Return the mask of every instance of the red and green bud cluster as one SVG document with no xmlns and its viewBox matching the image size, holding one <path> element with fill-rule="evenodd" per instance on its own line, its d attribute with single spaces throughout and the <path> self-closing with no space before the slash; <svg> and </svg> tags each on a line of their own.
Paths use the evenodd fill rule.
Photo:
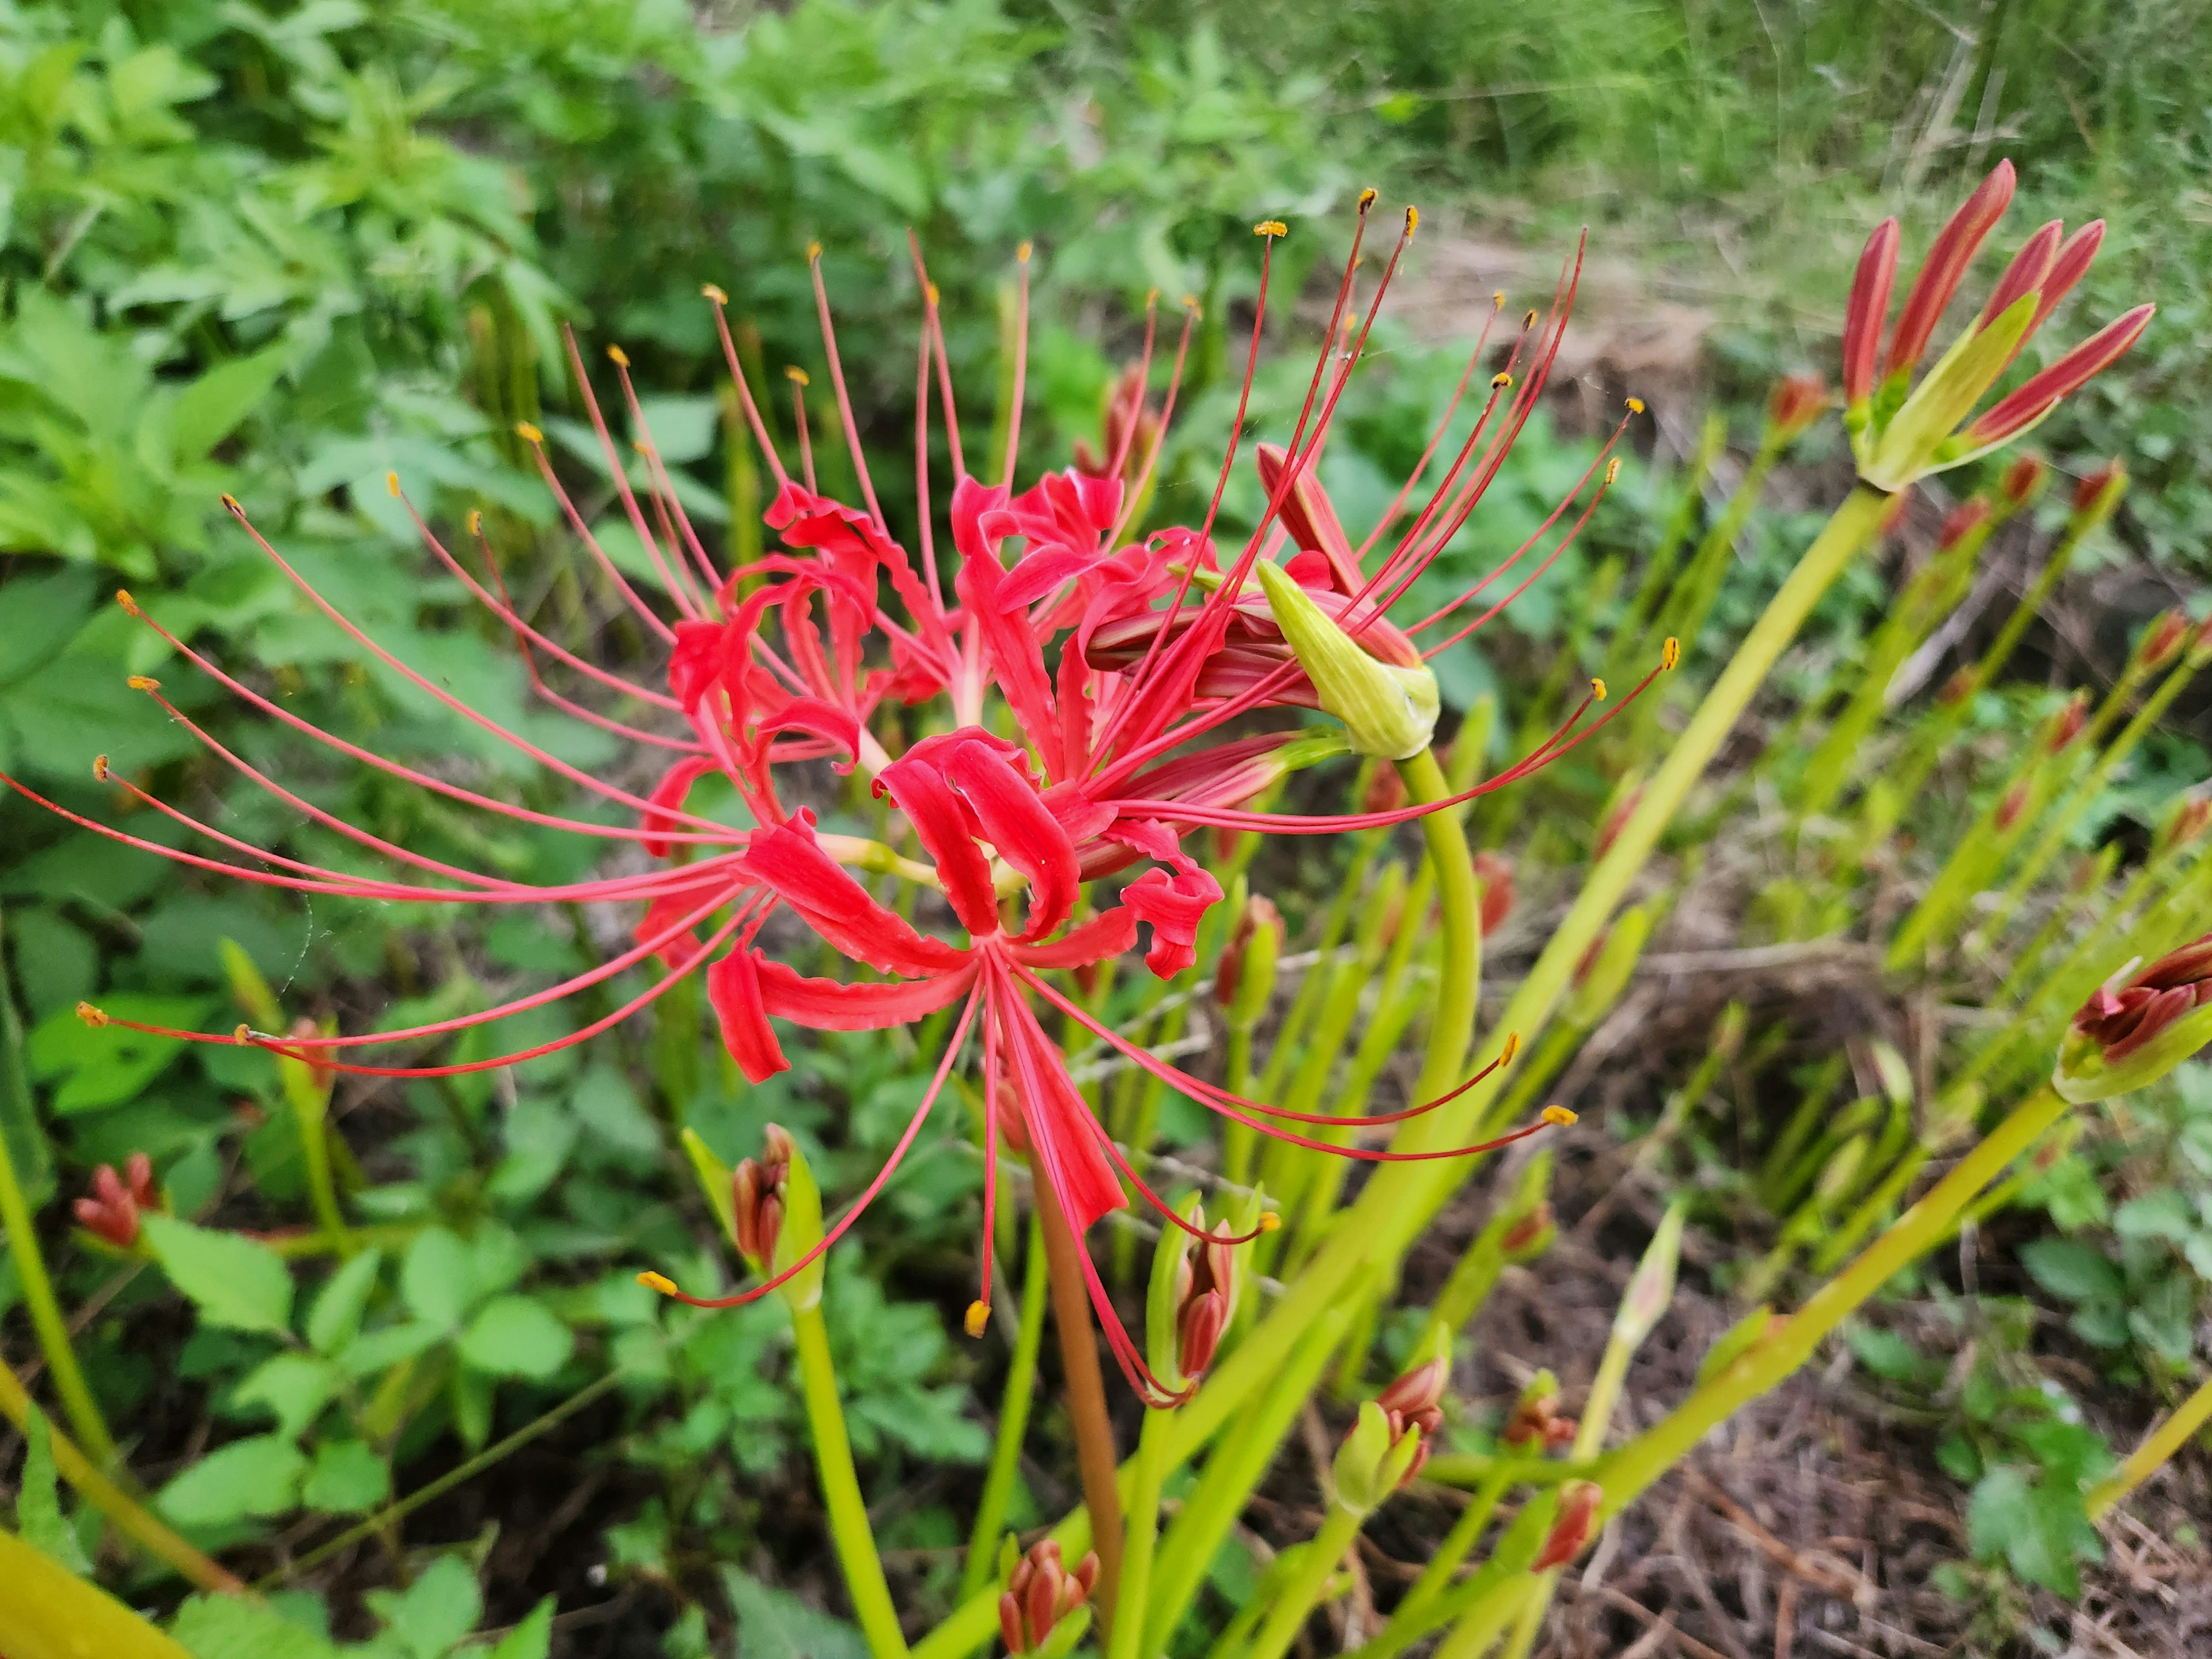
<svg viewBox="0 0 2212 1659">
<path fill-rule="evenodd" d="M 75 1201 L 75 1212 L 82 1226 L 121 1249 L 130 1249 L 138 1238 L 141 1213 L 159 1211 L 161 1207 L 149 1156 L 142 1152 L 132 1153 L 126 1162 L 125 1176 L 119 1176 L 112 1165 L 102 1164 L 94 1171 L 91 1194 Z"/>
<path fill-rule="evenodd" d="M 1594 1530 L 1597 1511 L 1603 1498 L 1602 1487 L 1586 1480 L 1575 1480 L 1562 1485 L 1553 1524 L 1529 1566 L 1532 1572 L 1544 1572 L 1563 1567 L 1576 1559 L 1587 1544 Z"/>
<path fill-rule="evenodd" d="M 1776 447 L 1786 446 L 1805 432 L 1827 408 L 1831 398 L 1826 384 L 1817 377 L 1792 375 L 1779 380 L 1771 392 L 1766 409 L 1767 441 Z"/>
<path fill-rule="evenodd" d="M 1428 1459 L 1431 1438 L 1443 1427 L 1442 1398 L 1449 1378 L 1449 1359 L 1440 1352 L 1399 1376 L 1374 1400 L 1363 1404 L 1358 1421 L 1339 1449 L 1333 1472 L 1338 1504 L 1364 1515 L 1414 1478 Z"/>
<path fill-rule="evenodd" d="M 2083 341 L 1976 417 L 1972 412 L 2026 344 L 2088 270 L 2104 238 L 2104 222 L 2096 221 L 2067 236 L 2060 222 L 2046 223 L 2027 240 L 1998 280 L 1984 307 L 1916 386 L 1913 376 L 1982 246 L 2011 204 L 2015 180 L 2010 162 L 1999 163 L 1949 220 L 1933 244 L 1884 345 L 1902 233 L 1894 217 L 1878 225 L 1863 250 L 1847 307 L 1841 362 L 1845 418 L 1862 478 L 1879 489 L 1899 491 L 1921 477 L 1964 464 L 2021 436 L 2128 349 L 2147 326 L 2155 307 L 2138 306 Z"/>
<path fill-rule="evenodd" d="M 2075 1016 L 2063 1042 L 2053 1085 L 2063 1097 L 2081 1104 L 2148 1086 L 2212 1042 L 2212 934 L 2167 954 L 2121 985 L 2101 987 Z"/>
<path fill-rule="evenodd" d="M 1071 1572 L 1064 1565 L 1059 1542 L 1048 1537 L 1031 1547 L 1012 1566 L 999 1602 L 1000 1631 L 1009 1655 L 1028 1655 L 1052 1646 L 1054 1651 L 1063 1651 L 1072 1642 L 1052 1643 L 1053 1635 L 1088 1601 L 1097 1578 L 1100 1564 L 1096 1553 L 1087 1553 Z"/>
<path fill-rule="evenodd" d="M 1577 1420 L 1559 1412 L 1560 1397 L 1556 1376 L 1548 1370 L 1540 1370 L 1522 1390 L 1501 1431 L 1500 1441 L 1507 1449 L 1518 1452 L 1538 1453 L 1558 1449 L 1571 1443 L 1578 1431 Z"/>
<path fill-rule="evenodd" d="M 784 1191 L 796 1149 L 788 1133 L 773 1123 L 765 1130 L 763 1158 L 742 1159 L 732 1173 L 733 1234 L 739 1251 L 757 1272 L 766 1273 L 775 1256 L 785 1213 Z"/>
</svg>

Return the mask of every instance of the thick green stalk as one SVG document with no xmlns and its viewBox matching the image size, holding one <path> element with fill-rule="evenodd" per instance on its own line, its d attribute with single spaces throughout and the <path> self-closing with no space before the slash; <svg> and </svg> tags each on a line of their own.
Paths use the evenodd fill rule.
<svg viewBox="0 0 2212 1659">
<path fill-rule="evenodd" d="M 245 1587 L 239 1579 L 179 1537 L 106 1475 L 84 1452 L 50 1424 L 50 1444 L 56 1470 L 124 1534 L 155 1559 L 168 1565 L 199 1589 L 230 1594 L 244 1594 Z M 27 1431 L 33 1404 L 12 1368 L 0 1362 L 0 1413 L 19 1430 Z M 0 1595 L 0 1605 L 9 1598 Z"/>
<path fill-rule="evenodd" d="M 17 1176 L 7 1135 L 0 1132 L 0 1227 L 5 1230 L 21 1291 L 57 1393 L 74 1429 L 98 1464 L 110 1465 L 115 1461 L 116 1447 L 75 1356 L 68 1326 L 58 1306 L 35 1234 L 33 1220 Z"/>
<path fill-rule="evenodd" d="M 2201 1384 L 2163 1424 L 2152 1432 L 2115 1473 L 2092 1488 L 2086 1499 L 2089 1519 L 2097 1521 L 2168 1461 L 2212 1418 L 2212 1378 Z"/>
<path fill-rule="evenodd" d="M 0 1528 L 0 1579 L 9 1589 L 0 1598 L 0 1649 L 15 1659 L 188 1659 L 186 1650 L 145 1619 L 89 1582 L 78 1577 L 12 1533 Z"/>
<path fill-rule="evenodd" d="M 1604 1492 L 1600 1520 L 1616 1515 L 1695 1447 L 1704 1436 L 1744 1404 L 1780 1382 L 1811 1358 L 1825 1337 L 1899 1272 L 1939 1240 L 1951 1221 L 1967 1203 L 2069 1109 L 2047 1085 L 2025 1101 L 1834 1279 L 1830 1281 L 1769 1340 L 1758 1345 L 1692 1394 L 1666 1419 L 1605 1459 L 1595 1478 Z"/>
<path fill-rule="evenodd" d="M 1152 1565 L 1158 1540 L 1159 1504 L 1169 1459 L 1173 1420 L 1172 1409 L 1147 1411 L 1142 1425 L 1126 1507 L 1127 1520 L 1118 1600 L 1108 1652 L 1109 1659 L 1141 1659 Z"/>
<path fill-rule="evenodd" d="M 1033 1215 L 1029 1234 L 1018 1328 L 1003 1395 L 993 1455 L 978 1507 L 965 1565 L 961 1593 L 963 1599 L 978 1595 L 992 1584 L 996 1569 L 997 1542 L 1018 1475 L 1021 1449 L 1032 1401 L 1048 1295 L 1047 1260 L 1040 1223 Z"/>
<path fill-rule="evenodd" d="M 1431 1016 L 1426 1049 L 1414 1093 L 1425 1102 L 1457 1087 L 1474 1039 L 1480 981 L 1482 946 L 1480 890 L 1460 812 L 1455 811 L 1432 811 L 1420 820 L 1434 879 L 1440 914 L 1441 953 L 1437 1001 Z M 1427 805 L 1450 798 L 1451 787 L 1432 750 L 1425 749 L 1398 766 L 1412 801 Z"/>
<path fill-rule="evenodd" d="M 793 1314 L 804 1399 L 834 1543 L 860 1625 L 876 1659 L 907 1655 L 908 1650 L 887 1584 L 860 1490 L 841 1404 L 825 1323 L 817 1304 Z"/>
<path fill-rule="evenodd" d="M 1340 1504 L 1332 1504 L 1321 1530 L 1304 1547 L 1297 1565 L 1242 1659 L 1281 1659 L 1304 1627 L 1334 1571 L 1356 1539 L 1364 1516 Z"/>
</svg>

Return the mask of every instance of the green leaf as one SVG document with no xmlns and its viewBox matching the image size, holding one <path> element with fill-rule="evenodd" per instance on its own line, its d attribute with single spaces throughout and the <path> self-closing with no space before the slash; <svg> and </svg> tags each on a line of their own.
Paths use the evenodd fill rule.
<svg viewBox="0 0 2212 1659">
<path fill-rule="evenodd" d="M 393 1365 L 412 1359 L 440 1342 L 447 1334 L 444 1328 L 425 1321 L 410 1321 L 366 1333 L 355 1339 L 336 1357 L 339 1368 L 349 1376 L 358 1378 L 383 1371 Z"/>
<path fill-rule="evenodd" d="M 2069 1483 L 2055 1480 L 2033 1480 L 2019 1465 L 2003 1465 L 1990 1472 L 1973 1490 L 1968 1506 L 1969 1536 L 1977 1558 L 1988 1560 L 2002 1555 L 2017 1577 L 2072 1598 L 2079 1594 L 2078 1559 L 2101 1559 L 2101 1543 L 2095 1528 L 2087 1519 L 2081 1491 Z"/>
<path fill-rule="evenodd" d="M 2074 1303 L 2115 1302 L 2123 1298 L 2124 1285 L 2118 1267 L 2103 1255 L 2085 1243 L 2072 1240 L 2038 1239 L 2021 1247 L 2021 1261 L 2038 1284 L 2054 1295 Z"/>
<path fill-rule="evenodd" d="M 369 1299 L 373 1295 L 382 1259 L 380 1252 L 371 1249 L 354 1256 L 329 1279 L 318 1295 L 307 1318 L 305 1333 L 311 1346 L 322 1354 L 337 1354 L 356 1338 Z"/>
<path fill-rule="evenodd" d="M 508 1295 L 495 1298 L 478 1311 L 459 1343 L 459 1354 L 468 1364 L 489 1375 L 519 1376 L 542 1381 L 559 1370 L 573 1350 L 574 1337 L 566 1326 L 541 1304 L 526 1296 Z"/>
<path fill-rule="evenodd" d="M 289 1332 L 294 1285 L 287 1263 L 273 1251 L 239 1235 L 204 1229 L 172 1217 L 155 1214 L 143 1218 L 143 1236 L 174 1285 L 196 1304 L 205 1323 L 246 1331 Z"/>
<path fill-rule="evenodd" d="M 58 1115 L 103 1109 L 135 1098 L 185 1047 L 182 1040 L 148 1034 L 114 1024 L 89 1026 L 70 1007 L 49 1014 L 30 1034 L 27 1053 L 32 1077 L 40 1082 L 63 1079 L 48 1108 Z M 102 1008 L 115 1018 L 181 1029 L 195 1027 L 213 1005 L 209 1000 L 118 993 L 107 999 Z"/>
<path fill-rule="evenodd" d="M 869 1650 L 860 1632 L 852 1626 L 813 1609 L 793 1593 L 766 1585 L 735 1567 L 722 1568 L 722 1582 L 738 1626 L 738 1648 L 747 1659 L 867 1659 Z"/>
<path fill-rule="evenodd" d="M 33 1404 L 29 1409 L 26 1430 L 27 1451 L 16 1507 L 18 1526 L 24 1540 L 70 1572 L 88 1578 L 94 1569 L 76 1534 L 61 1511 L 56 1466 L 52 1456 L 51 1425 L 43 1413 Z"/>
<path fill-rule="evenodd" d="M 185 461 L 202 459 L 233 431 L 270 392 L 293 355 L 288 344 L 280 343 L 244 358 L 221 364 L 203 375 L 178 396 L 171 416 L 172 440 L 177 458 Z"/>
<path fill-rule="evenodd" d="M 442 1228 L 430 1228 L 420 1234 L 410 1249 L 402 1267 L 400 1294 L 408 1309 L 419 1319 L 447 1332 L 457 1328 L 476 1297 L 475 1279 L 468 1247 L 458 1236 Z"/>
<path fill-rule="evenodd" d="M 246 1518 L 279 1516 L 297 1507 L 300 1484 L 308 1468 L 307 1458 L 289 1440 L 272 1434 L 232 1442 L 192 1464 L 162 1489 L 155 1501 L 163 1513 L 180 1525 L 212 1527 L 232 1523 Z"/>
<path fill-rule="evenodd" d="M 2126 1201 L 2113 1213 L 2113 1230 L 2123 1238 L 2158 1238 L 2178 1243 L 2188 1239 L 2196 1231 L 2197 1219 L 2193 1207 L 2179 1190 L 2166 1186 Z"/>
<path fill-rule="evenodd" d="M 327 1441 L 317 1447 L 313 1464 L 301 1493 L 306 1506 L 329 1514 L 365 1513 L 388 1501 L 392 1490 L 390 1470 L 384 1459 L 363 1441 L 348 1439 Z"/>
<path fill-rule="evenodd" d="M 527 1616 L 510 1631 L 490 1652 L 488 1659 L 546 1659 L 550 1652 L 553 1616 L 556 1609 L 556 1598 L 548 1595 L 534 1607 Z"/>
<path fill-rule="evenodd" d="M 170 1627 L 170 1635 L 198 1659 L 339 1659 L 339 1650 L 318 1632 L 285 1620 L 272 1603 L 212 1594 L 192 1598 L 180 1607 Z"/>
<path fill-rule="evenodd" d="M 397 1648 L 410 1659 L 441 1659 L 474 1628 L 482 1613 L 481 1593 L 471 1569 L 458 1556 L 441 1556 L 404 1592 L 379 1589 L 368 1591 L 364 1601 L 385 1624 L 383 1646 Z"/>
<path fill-rule="evenodd" d="M 1856 1325 L 1848 1331 L 1848 1342 L 1862 1364 L 1875 1376 L 1892 1382 L 1914 1382 L 1932 1374 L 1940 1377 L 1942 1367 L 1896 1332 Z"/>
<path fill-rule="evenodd" d="M 326 1359 L 287 1352 L 271 1357 L 240 1382 L 231 1395 L 234 1406 L 263 1406 L 275 1416 L 278 1435 L 295 1439 L 313 1423 L 337 1393 L 342 1376 Z"/>
</svg>

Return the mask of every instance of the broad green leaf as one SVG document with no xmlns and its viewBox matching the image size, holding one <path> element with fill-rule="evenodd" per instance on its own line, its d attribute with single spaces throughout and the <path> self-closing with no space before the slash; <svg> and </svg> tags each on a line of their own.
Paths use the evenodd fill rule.
<svg viewBox="0 0 2212 1659">
<path fill-rule="evenodd" d="M 791 1592 L 766 1585 L 735 1567 L 722 1568 L 722 1582 L 738 1625 L 739 1650 L 749 1659 L 867 1659 L 869 1650 L 860 1632 L 852 1626 L 812 1608 Z"/>
<path fill-rule="evenodd" d="M 289 1330 L 294 1286 L 288 1265 L 271 1250 L 240 1235 L 204 1229 L 173 1217 L 155 1214 L 143 1218 L 143 1235 L 176 1287 L 195 1303 L 205 1323 L 243 1330 L 282 1333 Z"/>
<path fill-rule="evenodd" d="M 459 1353 L 468 1364 L 488 1374 L 543 1380 L 557 1371 L 573 1350 L 574 1338 L 568 1328 L 540 1303 L 522 1295 L 506 1295 L 496 1297 L 478 1310 L 459 1343 Z"/>
<path fill-rule="evenodd" d="M 233 1405 L 264 1407 L 276 1417 L 277 1435 L 295 1439 L 313 1424 L 337 1394 L 342 1379 L 339 1372 L 327 1359 L 286 1352 L 269 1358 L 238 1383 L 232 1395 Z"/>
<path fill-rule="evenodd" d="M 26 1455 L 16 1504 L 17 1522 L 25 1540 L 71 1572 L 89 1578 L 94 1570 L 77 1535 L 60 1508 L 58 1476 L 52 1449 L 52 1429 L 46 1416 L 34 1405 L 29 1407 L 26 1432 Z"/>
<path fill-rule="evenodd" d="M 441 1659 L 475 1627 L 482 1613 L 481 1595 L 473 1572 L 460 1558 L 442 1555 L 418 1576 L 406 1591 L 370 1590 L 363 1600 L 384 1624 L 383 1644 L 413 1659 Z"/>
<path fill-rule="evenodd" d="M 429 1228 L 418 1236 L 410 1249 L 402 1267 L 401 1293 L 406 1306 L 418 1319 L 447 1332 L 457 1328 L 476 1297 L 475 1279 L 468 1247 L 459 1237 L 443 1228 Z"/>
<path fill-rule="evenodd" d="M 138 1032 L 112 1024 L 97 1027 L 87 1024 L 71 1007 L 49 1014 L 30 1035 L 27 1053 L 34 1080 L 59 1083 L 48 1108 L 58 1115 L 103 1109 L 134 1098 L 178 1056 L 185 1046 L 182 1040 Z M 208 1000 L 119 992 L 107 998 L 101 1007 L 112 1018 L 184 1030 L 196 1026 L 213 1005 Z"/>
<path fill-rule="evenodd" d="M 179 1608 L 170 1627 L 170 1634 L 197 1659 L 338 1659 L 339 1650 L 317 1632 L 287 1620 L 271 1603 L 212 1593 L 191 1599 Z"/>
<path fill-rule="evenodd" d="M 172 409 L 171 425 L 174 453 L 181 461 L 203 458 L 233 431 L 271 391 L 292 355 L 289 345 L 279 343 L 249 356 L 221 364 L 198 378 L 179 395 Z"/>
<path fill-rule="evenodd" d="M 2070 1240 L 2038 1239 L 2021 1247 L 2021 1261 L 2039 1285 L 2054 1295 L 2075 1303 L 2112 1302 L 2121 1299 L 2124 1288 L 2119 1270 L 2110 1260 L 2087 1244 Z"/>
<path fill-rule="evenodd" d="M 413 1358 L 438 1344 L 448 1334 L 445 1328 L 427 1321 L 411 1321 L 361 1334 L 341 1350 L 337 1358 L 337 1365 L 349 1376 L 358 1378 L 381 1372 L 394 1365 Z"/>
<path fill-rule="evenodd" d="M 305 1333 L 311 1346 L 322 1354 L 335 1354 L 354 1340 L 358 1333 L 369 1299 L 374 1293 L 382 1260 L 381 1252 L 371 1249 L 352 1257 L 328 1280 L 318 1294 L 307 1318 Z"/>
<path fill-rule="evenodd" d="M 161 1510 L 178 1524 L 216 1527 L 244 1519 L 282 1515 L 297 1507 L 300 1484 L 308 1468 L 307 1458 L 289 1440 L 271 1434 L 230 1443 L 192 1464 L 162 1489 L 156 1500 Z"/>
<path fill-rule="evenodd" d="M 545 1597 L 492 1649 L 487 1659 L 546 1659 L 550 1649 L 552 1622 L 556 1607 L 555 1597 Z"/>
<path fill-rule="evenodd" d="M 366 1513 L 389 1500 L 392 1490 L 390 1470 L 384 1459 L 363 1441 L 348 1439 L 326 1441 L 316 1448 L 313 1464 L 301 1491 L 302 1503 L 307 1507 L 330 1514 Z"/>
</svg>

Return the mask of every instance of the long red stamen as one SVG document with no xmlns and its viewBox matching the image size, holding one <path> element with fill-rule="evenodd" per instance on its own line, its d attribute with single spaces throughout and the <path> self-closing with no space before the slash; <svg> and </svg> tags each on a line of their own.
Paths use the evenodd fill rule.
<svg viewBox="0 0 2212 1659">
<path fill-rule="evenodd" d="M 629 607 L 664 642 L 673 643 L 674 631 L 641 599 L 590 529 L 550 464 L 540 430 L 525 422 L 515 428 L 533 450 L 541 475 L 557 501 L 569 526 L 596 561 L 603 573 Z"/>
<path fill-rule="evenodd" d="M 1029 325 L 1030 243 L 1023 242 L 1017 251 L 1018 289 L 1013 369 L 1007 416 L 1007 433 L 1000 473 L 1000 487 L 1012 490 L 1025 394 Z"/>
<path fill-rule="evenodd" d="M 966 474 L 947 354 L 942 328 L 937 286 L 930 280 L 917 237 L 910 227 L 908 231 L 910 254 L 925 301 L 925 319 L 938 365 L 939 390 L 945 418 L 950 459 L 956 480 Z"/>
<path fill-rule="evenodd" d="M 771 442 L 741 362 L 726 315 L 727 295 L 720 288 L 710 284 L 702 291 L 713 305 L 718 332 L 730 376 L 739 397 L 741 406 L 759 451 L 770 467 L 780 489 L 789 480 L 775 445 Z"/>
<path fill-rule="evenodd" d="M 679 582 L 647 523 L 630 485 L 626 469 L 612 438 L 571 329 L 563 324 L 562 333 L 571 367 L 591 423 L 598 437 L 607 469 L 635 531 L 645 548 L 673 603 L 688 617 L 696 620 L 700 615 L 684 584 Z"/>
<path fill-rule="evenodd" d="M 821 269 L 821 247 L 817 242 L 808 249 L 808 259 L 822 337 L 836 400 L 845 430 L 848 452 L 861 492 L 878 530 L 888 538 L 890 532 L 879 504 L 865 459 L 846 381 Z"/>
</svg>

